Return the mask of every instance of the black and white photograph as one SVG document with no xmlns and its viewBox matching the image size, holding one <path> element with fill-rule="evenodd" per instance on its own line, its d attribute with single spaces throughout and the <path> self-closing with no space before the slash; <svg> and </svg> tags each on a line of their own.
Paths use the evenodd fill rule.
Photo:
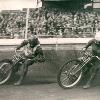
<svg viewBox="0 0 100 100">
<path fill-rule="evenodd" d="M 100 100 L 100 41 L 100 0 L 0 0 L 0 100 Z"/>
</svg>

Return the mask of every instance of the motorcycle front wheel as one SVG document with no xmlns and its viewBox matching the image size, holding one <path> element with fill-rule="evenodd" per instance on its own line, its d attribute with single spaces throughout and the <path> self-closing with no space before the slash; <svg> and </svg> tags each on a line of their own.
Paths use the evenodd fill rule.
<svg viewBox="0 0 100 100">
<path fill-rule="evenodd" d="M 12 65 L 11 61 L 8 59 L 0 61 L 0 85 L 4 84 L 9 81 L 11 77 L 13 72 Z"/>
<path fill-rule="evenodd" d="M 63 89 L 71 88 L 75 86 L 79 83 L 81 79 L 83 74 L 82 69 L 79 69 L 79 68 L 81 64 L 81 62 L 76 59 L 75 60 L 71 60 L 65 63 L 60 69 L 57 75 L 57 81 L 60 87 L 65 88 Z"/>
</svg>

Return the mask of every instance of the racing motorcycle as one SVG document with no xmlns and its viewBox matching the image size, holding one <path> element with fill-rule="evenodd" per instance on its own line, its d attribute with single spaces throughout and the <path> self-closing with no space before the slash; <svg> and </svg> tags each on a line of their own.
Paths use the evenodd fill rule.
<svg viewBox="0 0 100 100">
<path fill-rule="evenodd" d="M 15 53 L 14 54 L 11 58 L 12 59 L 5 59 L 0 61 L 0 85 L 7 83 L 9 80 L 10 82 L 10 79 L 14 77 L 15 73 L 19 71 L 17 70 L 19 70 L 21 65 L 22 65 L 25 60 L 26 59 L 27 59 L 25 55 L 25 50 L 21 50 L 21 51 L 15 49 Z M 29 58 L 28 60 L 30 60 Z"/>
<path fill-rule="evenodd" d="M 75 59 L 72 59 L 64 63 L 63 65 L 58 72 L 57 77 L 57 81 L 60 87 L 61 87 L 65 89 L 71 88 L 75 86 L 82 80 L 82 76 L 83 76 L 88 72 L 89 72 L 90 69 L 94 66 L 95 66 L 95 64 L 93 60 L 94 59 L 99 62 L 100 62 L 100 57 L 93 55 L 91 51 L 87 50 L 88 51 L 82 51 L 80 52 L 81 56 Z"/>
</svg>

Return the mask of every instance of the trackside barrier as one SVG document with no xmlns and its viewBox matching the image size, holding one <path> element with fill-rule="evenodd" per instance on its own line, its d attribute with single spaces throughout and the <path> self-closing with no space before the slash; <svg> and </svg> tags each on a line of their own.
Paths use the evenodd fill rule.
<svg viewBox="0 0 100 100">
<path fill-rule="evenodd" d="M 53 49 L 56 50 L 63 49 L 65 48 L 60 48 L 61 45 L 71 45 L 75 44 L 73 45 L 81 44 L 85 44 L 90 40 L 93 38 L 39 38 L 41 45 L 42 45 L 44 50 L 48 50 L 49 48 L 49 50 Z M 4 50 L 2 51 L 6 50 L 4 51 L 8 50 L 6 51 L 10 50 L 13 50 L 13 48 L 11 47 L 19 45 L 24 39 L 0 39 L 0 51 Z M 51 44 L 51 48 L 50 46 Z"/>
</svg>

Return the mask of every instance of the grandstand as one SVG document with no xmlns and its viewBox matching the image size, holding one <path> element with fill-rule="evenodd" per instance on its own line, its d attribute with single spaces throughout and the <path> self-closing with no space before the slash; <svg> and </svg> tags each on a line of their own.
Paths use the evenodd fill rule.
<svg viewBox="0 0 100 100">
<path fill-rule="evenodd" d="M 27 34 L 31 34 L 30 33 L 34 34 L 34 33 L 41 37 L 54 37 L 58 36 L 64 38 L 90 38 L 94 36 L 95 32 L 97 26 L 100 26 L 100 16 L 99 9 L 97 12 L 96 8 L 97 10 L 99 7 L 98 5 L 98 8 L 95 6 L 100 4 L 98 1 L 98 0 L 94 2 L 90 0 L 42 0 L 43 2 L 43 6 L 40 8 L 31 8 L 29 13 L 28 32 Z M 0 38 L 8 38 L 12 39 L 15 38 L 23 39 L 25 37 L 26 17 L 26 11 L 27 11 L 24 7 L 23 10 L 5 10 L 1 11 L 0 16 Z M 89 8 L 88 5 L 86 10 L 85 8 L 84 10 L 84 6 L 88 3 L 92 3 L 92 8 L 94 9 L 88 9 Z"/>
</svg>

